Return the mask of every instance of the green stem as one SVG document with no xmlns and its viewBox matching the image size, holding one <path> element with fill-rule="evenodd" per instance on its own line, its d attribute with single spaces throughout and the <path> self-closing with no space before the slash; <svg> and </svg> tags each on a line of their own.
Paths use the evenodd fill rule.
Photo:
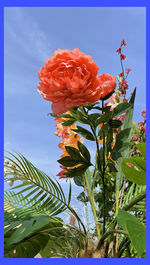
<svg viewBox="0 0 150 265">
<path fill-rule="evenodd" d="M 103 244 L 105 239 L 111 234 L 117 233 L 122 234 L 129 235 L 127 233 L 122 230 L 119 230 L 113 229 L 108 231 L 107 231 L 101 238 L 98 243 L 96 250 L 99 250 Z"/>
<path fill-rule="evenodd" d="M 145 197 L 146 199 L 146 192 L 143 193 L 138 196 L 127 205 L 122 208 L 122 209 L 126 211 L 130 209 L 131 208 L 140 201 L 144 199 Z"/>
<path fill-rule="evenodd" d="M 88 175 L 84 174 L 85 180 L 86 185 L 88 194 L 90 201 L 91 206 L 93 214 L 96 227 L 97 234 L 99 241 L 101 237 L 100 232 L 99 224 L 98 224 L 96 212 L 95 205 L 94 197 L 92 193 L 90 192 L 90 188 L 88 182 L 87 176 Z"/>
<path fill-rule="evenodd" d="M 103 131 L 103 165 L 102 176 L 103 192 L 103 234 L 105 234 L 105 225 L 106 221 L 105 210 L 105 192 L 106 194 L 105 187 L 105 178 L 104 180 L 105 172 L 105 135 Z M 104 106 L 104 100 L 102 100 L 102 110 Z M 103 111 L 102 112 L 103 114 Z"/>
<path fill-rule="evenodd" d="M 86 215 L 87 229 L 88 234 L 89 232 L 89 223 L 88 212 L 87 203 L 85 203 L 85 209 Z M 86 184 L 84 181 L 84 192 L 86 198 Z"/>
<path fill-rule="evenodd" d="M 125 241 L 125 245 L 124 243 L 123 248 L 122 247 L 118 254 L 118 258 L 120 258 L 125 250 L 129 245 L 131 242 L 129 238 L 126 243 Z"/>
</svg>

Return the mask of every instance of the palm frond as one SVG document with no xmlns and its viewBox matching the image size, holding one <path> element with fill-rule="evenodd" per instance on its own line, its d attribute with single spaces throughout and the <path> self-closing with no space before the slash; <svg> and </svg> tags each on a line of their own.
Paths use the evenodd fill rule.
<svg viewBox="0 0 150 265">
<path fill-rule="evenodd" d="M 5 199 L 11 198 L 11 202 L 15 207 L 15 203 L 21 202 L 22 206 L 27 207 L 31 206 L 33 208 L 35 207 L 37 211 L 46 211 L 52 215 L 57 215 L 62 212 L 66 210 L 69 205 L 70 201 L 70 193 L 69 198 L 67 203 L 63 190 L 60 185 L 57 181 L 55 182 L 46 174 L 42 171 L 38 169 L 22 155 L 18 153 L 18 157 L 11 153 L 12 158 L 6 157 L 11 162 L 11 166 L 8 166 L 9 169 L 12 170 L 13 177 L 7 178 L 6 181 L 11 180 L 20 180 L 24 182 L 15 186 L 10 190 L 15 190 L 15 194 L 8 190 L 5 194 Z"/>
</svg>

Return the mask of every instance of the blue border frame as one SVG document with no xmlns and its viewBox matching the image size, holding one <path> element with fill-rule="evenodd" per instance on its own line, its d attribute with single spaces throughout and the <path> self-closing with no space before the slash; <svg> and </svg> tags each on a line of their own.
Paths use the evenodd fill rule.
<svg viewBox="0 0 150 265">
<path fill-rule="evenodd" d="M 3 194 L 4 190 L 3 185 L 3 168 L 4 140 L 4 7 L 13 7 L 17 6 L 28 7 L 42 7 L 46 6 L 55 7 L 99 7 L 97 6 L 104 7 L 146 7 L 146 23 L 147 27 L 146 30 L 147 36 L 146 40 L 147 50 L 147 59 L 146 66 L 147 72 L 146 81 L 147 87 L 150 82 L 150 75 L 148 75 L 148 71 L 150 71 L 150 37 L 148 33 L 150 32 L 150 0 L 94 0 L 71 0 L 73 1 L 67 0 L 0 0 L 0 28 L 1 38 L 2 42 L 0 42 L 0 102 L 0 177 L 1 175 L 0 182 L 0 194 L 1 198 L 0 209 L 0 238 L 1 242 L 0 247 L 0 261 L 4 264 L 21 264 L 26 262 L 24 258 L 19 259 L 15 259 L 9 258 L 10 259 L 3 258 L 3 215 Z M 150 264 L 150 239 L 149 235 L 150 227 L 150 221 L 147 221 L 147 257 L 144 259 L 138 259 L 134 258 L 131 260 L 130 258 L 122 259 L 101 259 L 100 262 L 103 264 L 119 264 L 120 262 L 123 264 L 130 264 L 132 261 L 132 264 L 143 264 L 147 265 Z M 34 264 L 34 263 L 47 264 L 48 261 L 54 264 L 65 263 L 69 263 L 70 261 L 66 259 L 51 259 L 33 259 L 29 258 L 27 262 Z M 147 88 L 147 100 L 146 98 L 147 111 L 147 135 L 150 135 L 149 117 L 150 109 L 150 105 L 148 101 L 150 93 Z M 82 259 L 82 264 L 86 264 L 95 263 L 99 261 L 97 259 Z M 150 149 L 150 138 L 147 136 L 147 161 L 149 160 L 148 153 Z M 150 214 L 150 207 L 147 202 L 147 220 L 149 220 Z M 71 259 L 71 263 L 80 263 L 80 259 Z M 150 171 L 150 163 L 147 162 L 147 176 Z M 150 201 L 150 193 L 147 191 L 147 201 Z M 150 182 L 149 178 L 147 177 L 147 186 L 149 186 Z"/>
</svg>

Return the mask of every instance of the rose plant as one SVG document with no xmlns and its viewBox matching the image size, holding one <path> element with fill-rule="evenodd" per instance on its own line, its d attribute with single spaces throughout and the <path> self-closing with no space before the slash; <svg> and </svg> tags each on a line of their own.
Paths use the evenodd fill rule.
<svg viewBox="0 0 150 265">
<path fill-rule="evenodd" d="M 50 114 L 56 122 L 57 133 L 54 134 L 62 139 L 58 146 L 63 153 L 58 161 L 62 170 L 56 175 L 69 181 L 72 179 L 76 185 L 84 189 L 76 198 L 87 208 L 87 204 L 91 206 L 95 224 L 92 235 L 87 217 L 87 227 L 71 205 L 71 181 L 69 191 L 68 199 L 67 201 L 59 181 L 55 181 L 38 169 L 21 154 L 16 155 L 12 154 L 12 158 L 8 157 L 5 173 L 5 179 L 12 183 L 17 180 L 22 182 L 11 188 L 18 192 L 8 191 L 5 195 L 5 212 L 7 219 L 5 230 L 5 257 L 34 257 L 39 251 L 42 257 L 51 257 L 55 256 L 71 258 L 96 258 L 145 257 L 146 249 L 145 221 L 146 171 L 146 148 L 145 144 L 146 138 L 146 110 L 141 111 L 145 122 L 133 123 L 133 113 L 136 87 L 129 99 L 125 97 L 129 88 L 127 78 L 132 69 L 124 69 L 123 61 L 127 58 L 122 52 L 127 43 L 122 39 L 120 46 L 116 51 L 120 58 L 121 66 L 121 72 L 117 77 L 106 73 L 98 74 L 99 68 L 91 57 L 76 49 L 72 50 L 58 50 L 47 60 L 38 73 L 40 81 L 38 85 L 38 91 L 45 100 L 52 102 Z M 78 223 L 68 224 L 57 215 L 68 210 Z M 95 162 L 91 161 L 91 155 L 84 140 L 95 142 Z M 34 241 L 34 251 L 29 252 L 30 246 Z M 18 207 L 20 202 L 24 210 Z M 91 240 L 94 235 L 97 241 Z M 17 238 L 21 231 L 23 235 Z M 43 241 L 40 247 L 41 238 Z"/>
</svg>

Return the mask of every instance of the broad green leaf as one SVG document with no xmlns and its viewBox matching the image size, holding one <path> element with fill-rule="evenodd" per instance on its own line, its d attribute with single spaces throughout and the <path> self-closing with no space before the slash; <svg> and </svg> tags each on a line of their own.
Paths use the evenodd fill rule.
<svg viewBox="0 0 150 265">
<path fill-rule="evenodd" d="M 146 143 L 139 143 L 137 144 L 136 145 L 136 146 L 140 151 L 143 157 L 146 159 Z"/>
<path fill-rule="evenodd" d="M 9 246 L 13 244 L 15 244 L 21 241 L 25 238 L 32 235 L 32 233 L 39 230 L 43 227 L 47 225 L 50 221 L 50 218 L 47 216 L 36 216 L 38 217 L 34 217 L 29 220 L 27 220 L 23 221 L 21 226 L 15 230 L 9 238 L 5 243 L 5 246 Z"/>
<path fill-rule="evenodd" d="M 132 158 L 127 158 L 123 159 L 121 166 L 123 172 L 127 179 L 130 181 L 140 185 L 146 185 L 146 160 L 145 160 L 141 157 L 130 157 Z"/>
<path fill-rule="evenodd" d="M 49 239 L 49 235 L 47 234 L 36 234 L 31 237 L 22 241 L 17 244 L 15 244 L 7 248 L 4 248 L 4 258 L 34 258 L 35 255 L 39 253 L 41 249 L 45 247 Z"/>
<path fill-rule="evenodd" d="M 140 223 L 140 222 L 134 215 L 130 214 L 127 212 L 121 209 L 119 209 L 117 217 L 117 222 L 120 228 L 125 229 L 126 223 L 128 220 L 138 223 Z"/>
<path fill-rule="evenodd" d="M 127 220 L 126 223 L 126 228 L 127 230 L 132 243 L 136 250 L 139 256 L 141 257 L 142 255 L 146 250 L 146 229 L 144 225 L 140 223 L 136 222 L 132 220 Z"/>
</svg>

